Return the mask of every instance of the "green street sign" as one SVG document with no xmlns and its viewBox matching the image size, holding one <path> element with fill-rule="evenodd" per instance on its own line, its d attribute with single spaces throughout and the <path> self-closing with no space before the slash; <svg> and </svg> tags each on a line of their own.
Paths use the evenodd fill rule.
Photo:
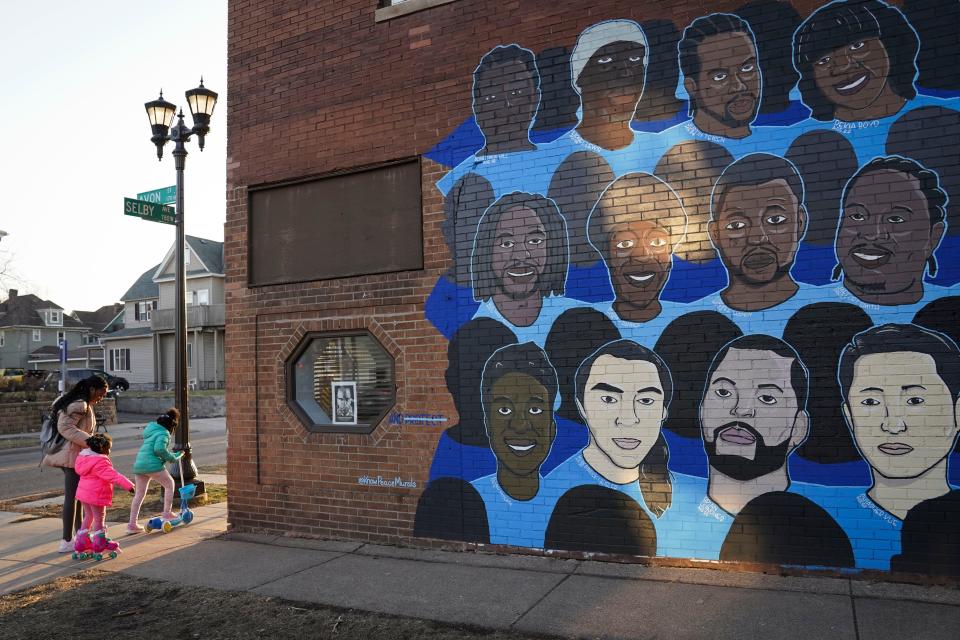
<svg viewBox="0 0 960 640">
<path fill-rule="evenodd" d="M 136 194 L 138 198 L 136 199 L 156 204 L 171 204 L 175 203 L 176 197 L 176 185 Z"/>
<path fill-rule="evenodd" d="M 172 225 L 176 223 L 175 208 L 159 204 L 157 204 L 136 199 L 124 198 L 124 215 L 139 217 L 143 219 Z"/>
</svg>

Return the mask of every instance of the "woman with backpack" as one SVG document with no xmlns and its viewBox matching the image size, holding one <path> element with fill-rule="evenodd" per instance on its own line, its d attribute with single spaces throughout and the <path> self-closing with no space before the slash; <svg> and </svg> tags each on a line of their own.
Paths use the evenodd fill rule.
<svg viewBox="0 0 960 640">
<path fill-rule="evenodd" d="M 77 457 L 81 451 L 87 447 L 86 440 L 96 432 L 96 417 L 92 406 L 101 401 L 107 392 L 108 386 L 104 378 L 94 375 L 81 380 L 68 391 L 54 401 L 52 409 L 57 419 L 57 430 L 66 440 L 58 450 L 43 457 L 42 465 L 62 468 L 64 475 L 64 500 L 62 512 L 63 531 L 58 553 L 68 553 L 74 550 L 73 541 L 74 532 L 80 527 L 81 513 L 76 504 L 76 491 L 80 479 L 74 468 Z"/>
</svg>

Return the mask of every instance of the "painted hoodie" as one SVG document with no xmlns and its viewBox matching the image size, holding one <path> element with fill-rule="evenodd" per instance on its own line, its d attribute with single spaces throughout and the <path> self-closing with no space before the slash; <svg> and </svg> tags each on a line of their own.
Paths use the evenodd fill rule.
<svg viewBox="0 0 960 640">
<path fill-rule="evenodd" d="M 113 506 L 113 485 L 117 485 L 126 490 L 131 490 L 134 486 L 130 480 L 113 468 L 112 462 L 109 456 L 96 453 L 89 449 L 84 449 L 78 455 L 75 464 L 75 470 L 81 478 L 76 492 L 76 498 L 82 503 L 98 506 Z"/>
<path fill-rule="evenodd" d="M 159 472 L 163 470 L 166 462 L 174 462 L 180 458 L 179 454 L 174 454 L 169 450 L 170 434 L 165 427 L 152 420 L 145 428 L 143 435 L 144 441 L 137 454 L 133 468 L 134 474 L 146 474 Z"/>
</svg>

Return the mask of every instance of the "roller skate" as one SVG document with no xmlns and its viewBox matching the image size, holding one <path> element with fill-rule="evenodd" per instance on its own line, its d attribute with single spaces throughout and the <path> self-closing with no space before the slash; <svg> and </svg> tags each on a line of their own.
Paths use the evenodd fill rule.
<svg viewBox="0 0 960 640">
<path fill-rule="evenodd" d="M 105 531 L 99 530 L 91 535 L 93 550 L 92 556 L 96 561 L 101 561 L 105 553 L 112 559 L 117 557 L 120 552 L 120 544 L 108 538 Z"/>
<path fill-rule="evenodd" d="M 77 530 L 74 540 L 74 550 L 70 557 L 75 560 L 84 560 L 93 557 L 93 544 L 88 530 Z"/>
</svg>

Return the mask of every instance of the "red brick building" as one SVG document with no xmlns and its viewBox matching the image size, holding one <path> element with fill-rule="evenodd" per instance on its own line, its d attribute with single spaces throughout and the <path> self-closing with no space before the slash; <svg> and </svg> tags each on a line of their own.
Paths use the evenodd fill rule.
<svg viewBox="0 0 960 640">
<path fill-rule="evenodd" d="M 414 544 L 456 541 L 527 549 L 925 572 L 958 571 L 956 505 L 956 343 L 959 207 L 960 78 L 952 65 L 959 43 L 937 20 L 955 9 L 949 2 L 817 1 L 690 2 L 415 0 L 380 7 L 375 0 L 305 3 L 235 0 L 229 10 L 228 214 L 225 234 L 230 523 L 237 530 Z M 922 371 L 926 397 L 907 382 L 884 379 L 890 369 Z"/>
</svg>

